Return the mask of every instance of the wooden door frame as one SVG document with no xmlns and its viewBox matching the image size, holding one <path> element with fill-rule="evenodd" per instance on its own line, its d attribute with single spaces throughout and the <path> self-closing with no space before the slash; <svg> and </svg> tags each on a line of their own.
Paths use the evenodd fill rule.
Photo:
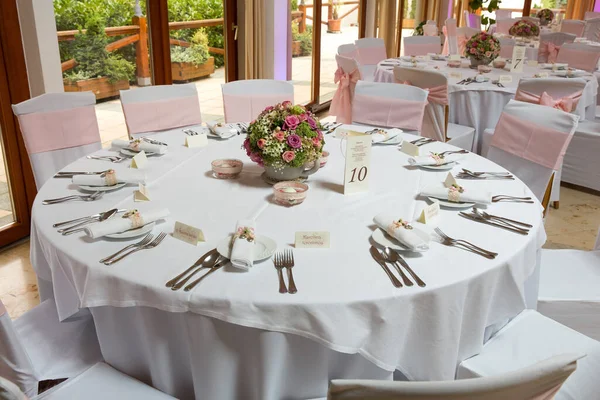
<svg viewBox="0 0 600 400">
<path fill-rule="evenodd" d="M 237 41 L 235 37 L 236 27 L 239 31 L 239 26 L 237 18 L 237 0 L 223 0 L 224 4 L 224 35 L 225 39 L 224 41 L 226 57 L 226 82 L 230 82 L 239 79 L 238 50 Z"/>
</svg>

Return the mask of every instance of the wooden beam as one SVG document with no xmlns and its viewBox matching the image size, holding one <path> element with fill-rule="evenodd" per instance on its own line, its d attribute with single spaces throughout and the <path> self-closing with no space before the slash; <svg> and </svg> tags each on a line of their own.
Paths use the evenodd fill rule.
<svg viewBox="0 0 600 400">
<path fill-rule="evenodd" d="M 135 43 L 140 40 L 140 35 L 138 34 L 134 34 L 136 35 L 128 36 L 126 37 L 110 43 L 105 47 L 107 51 L 111 52 L 119 49 L 128 45 Z"/>
<path fill-rule="evenodd" d="M 359 38 L 364 38 L 366 35 L 366 23 L 367 5 L 367 1 L 369 0 L 362 0 L 361 2 L 360 0 L 359 17 L 358 19 L 359 23 Z"/>
<path fill-rule="evenodd" d="M 182 40 L 171 38 L 170 39 L 170 44 L 172 45 L 184 47 L 190 47 L 191 45 L 191 43 Z"/>
<path fill-rule="evenodd" d="M 71 59 L 61 63 L 61 68 L 62 72 L 64 72 L 73 68 L 77 65 L 77 62 L 74 60 L 76 59 Z"/>
<path fill-rule="evenodd" d="M 225 57 L 225 74 L 226 82 L 236 81 L 239 77 L 240 70 L 240 65 L 238 65 L 238 30 L 243 31 L 243 26 L 239 25 L 237 15 L 238 15 L 237 0 L 224 0 L 224 15 L 226 23 L 224 27 L 224 47 L 223 54 Z M 213 53 L 217 54 L 221 54 L 214 49 Z"/>
<path fill-rule="evenodd" d="M 139 33 L 139 26 L 135 25 L 128 25 L 130 26 L 107 27 L 105 30 L 107 36 L 112 36 L 127 35 Z M 75 39 L 75 35 L 80 33 L 79 30 L 69 30 L 67 31 L 61 31 L 57 32 L 58 41 L 69 41 Z M 81 32 L 84 33 L 87 31 L 84 28 Z"/>
<path fill-rule="evenodd" d="M 522 16 L 530 16 L 530 12 L 532 3 L 532 0 L 524 0 L 524 4 L 522 12 Z"/>
<path fill-rule="evenodd" d="M 194 29 L 198 28 L 216 26 L 223 25 L 225 19 L 221 18 L 216 19 L 198 20 L 191 21 L 187 21 L 169 22 L 169 30 Z"/>
<path fill-rule="evenodd" d="M 352 9 L 348 11 L 344 14 L 340 16 L 339 17 L 340 21 L 341 20 L 346 17 L 350 14 L 357 10 L 359 7 L 358 5 L 352 8 Z"/>
<path fill-rule="evenodd" d="M 168 7 L 167 0 L 147 0 L 147 6 L 149 19 L 151 51 L 152 59 L 153 85 L 165 85 L 172 84 L 172 73 L 170 53 L 170 49 L 168 13 Z"/>
</svg>

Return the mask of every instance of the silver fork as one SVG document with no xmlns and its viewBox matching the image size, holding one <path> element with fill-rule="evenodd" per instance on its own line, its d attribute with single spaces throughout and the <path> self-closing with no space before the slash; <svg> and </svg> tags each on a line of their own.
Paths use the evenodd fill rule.
<svg viewBox="0 0 600 400">
<path fill-rule="evenodd" d="M 444 156 L 454 154 L 465 154 L 469 153 L 468 151 L 463 149 L 464 150 L 458 150 L 454 151 L 450 150 L 439 153 L 437 154 L 440 156 Z"/>
<path fill-rule="evenodd" d="M 157 247 L 164 239 L 167 235 L 163 231 L 152 241 L 142 246 L 137 247 L 125 254 L 119 257 L 111 259 L 112 260 L 103 263 L 106 265 L 111 265 L 136 252 L 142 250 L 151 249 Z"/>
<path fill-rule="evenodd" d="M 52 204 L 56 204 L 76 199 L 84 201 L 94 201 L 101 198 L 105 192 L 97 191 L 89 195 L 73 195 L 60 198 L 48 199 L 42 201 L 42 204 L 47 205 Z"/>
<path fill-rule="evenodd" d="M 497 195 L 492 197 L 492 201 L 493 203 L 505 201 L 507 202 L 528 203 L 534 203 L 534 202 L 531 197 L 517 197 L 506 195 Z"/>
<path fill-rule="evenodd" d="M 444 245 L 451 246 L 461 246 L 465 249 L 485 257 L 489 259 L 493 259 L 499 254 L 484 249 L 473 244 L 467 241 L 459 239 L 459 240 L 451 238 L 442 232 L 439 228 L 434 228 L 435 232 L 442 238 Z"/>
<path fill-rule="evenodd" d="M 291 294 L 297 293 L 297 288 L 296 288 L 293 276 L 292 269 L 295 265 L 294 261 L 293 252 L 290 248 L 284 251 L 284 266 L 286 267 L 288 274 L 289 288 L 288 292 Z"/>
<path fill-rule="evenodd" d="M 101 263 L 108 261 L 126 251 L 132 249 L 136 247 L 145 245 L 149 243 L 153 238 L 154 236 L 150 233 L 143 238 L 143 239 L 136 243 L 131 244 L 122 249 L 115 253 L 109 256 L 104 258 L 99 261 Z"/>
<path fill-rule="evenodd" d="M 284 267 L 282 254 L 279 252 L 274 254 L 273 258 L 273 262 L 276 269 L 278 273 L 279 283 L 279 293 L 287 293 L 288 291 L 287 287 L 286 287 L 284 279 L 282 270 Z"/>
<path fill-rule="evenodd" d="M 113 163 L 119 163 L 126 159 L 125 157 L 117 156 L 98 156 L 90 155 L 85 157 L 88 159 L 101 160 L 105 161 L 109 161 Z"/>
<path fill-rule="evenodd" d="M 465 173 L 476 176 L 486 175 L 495 176 L 495 175 L 500 176 L 511 176 L 512 174 L 508 172 L 477 172 L 471 171 L 467 169 L 464 168 L 462 169 Z"/>
</svg>

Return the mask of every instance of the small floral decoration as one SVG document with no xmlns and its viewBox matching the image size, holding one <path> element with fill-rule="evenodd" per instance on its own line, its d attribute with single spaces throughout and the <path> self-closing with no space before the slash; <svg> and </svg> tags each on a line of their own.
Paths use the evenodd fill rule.
<svg viewBox="0 0 600 400">
<path fill-rule="evenodd" d="M 293 105 L 290 100 L 276 105 L 268 107 L 249 125 L 247 138 L 242 145 L 251 160 L 262 166 L 271 166 L 278 169 L 286 167 L 300 167 L 311 161 L 317 161 L 321 156 L 324 144 L 324 136 L 322 132 L 322 126 L 316 117 L 304 107 L 299 105 Z"/>
<path fill-rule="evenodd" d="M 394 221 L 391 225 L 392 229 L 393 230 L 401 228 L 408 229 L 413 229 L 413 228 L 408 221 L 404 221 L 403 219 L 399 219 L 398 221 Z"/>
<path fill-rule="evenodd" d="M 539 27 L 535 23 L 528 20 L 518 20 L 509 30 L 509 34 L 513 36 L 524 37 L 528 37 L 539 36 L 540 32 Z"/>
<path fill-rule="evenodd" d="M 543 24 L 551 23 L 554 18 L 554 14 L 552 10 L 547 8 L 546 8 L 537 12 L 535 17 L 540 18 L 540 22 Z"/>
<path fill-rule="evenodd" d="M 485 60 L 492 61 L 500 55 L 500 42 L 491 35 L 483 32 L 474 35 L 467 41 L 465 49 L 465 56 L 479 60 Z"/>
<path fill-rule="evenodd" d="M 422 21 L 422 22 L 418 24 L 415 28 L 413 32 L 413 36 L 423 36 L 424 34 L 424 30 L 423 28 L 426 23 L 426 21 Z"/>
<path fill-rule="evenodd" d="M 140 138 L 132 140 L 129 143 L 129 148 L 132 150 L 138 151 L 143 140 Z"/>
<path fill-rule="evenodd" d="M 456 191 L 460 193 L 463 193 L 465 191 L 463 187 L 455 183 L 451 185 L 449 189 L 451 191 Z"/>
<path fill-rule="evenodd" d="M 254 228 L 250 227 L 238 227 L 238 229 L 234 237 L 234 239 L 238 238 L 247 240 L 248 242 L 252 242 L 256 239 L 255 238 Z"/>
</svg>

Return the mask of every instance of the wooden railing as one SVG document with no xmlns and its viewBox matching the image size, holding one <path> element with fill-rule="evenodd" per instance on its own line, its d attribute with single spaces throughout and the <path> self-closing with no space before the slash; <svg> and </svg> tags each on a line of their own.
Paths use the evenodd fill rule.
<svg viewBox="0 0 600 400">
<path fill-rule="evenodd" d="M 339 21 L 347 17 L 359 8 L 360 1 L 355 0 L 353 1 L 338 1 L 326 4 L 322 4 L 322 7 L 327 7 L 327 20 L 332 20 L 334 7 L 338 6 L 347 5 L 355 5 L 355 6 L 343 14 L 337 17 Z M 306 29 L 306 19 L 314 20 L 312 16 L 307 15 L 307 9 L 314 8 L 314 4 L 300 4 L 297 11 L 300 15 L 294 19 L 294 13 L 292 13 L 292 20 L 300 18 L 298 27 L 299 33 L 303 33 Z M 327 25 L 328 21 L 320 21 L 322 24 Z"/>
</svg>

